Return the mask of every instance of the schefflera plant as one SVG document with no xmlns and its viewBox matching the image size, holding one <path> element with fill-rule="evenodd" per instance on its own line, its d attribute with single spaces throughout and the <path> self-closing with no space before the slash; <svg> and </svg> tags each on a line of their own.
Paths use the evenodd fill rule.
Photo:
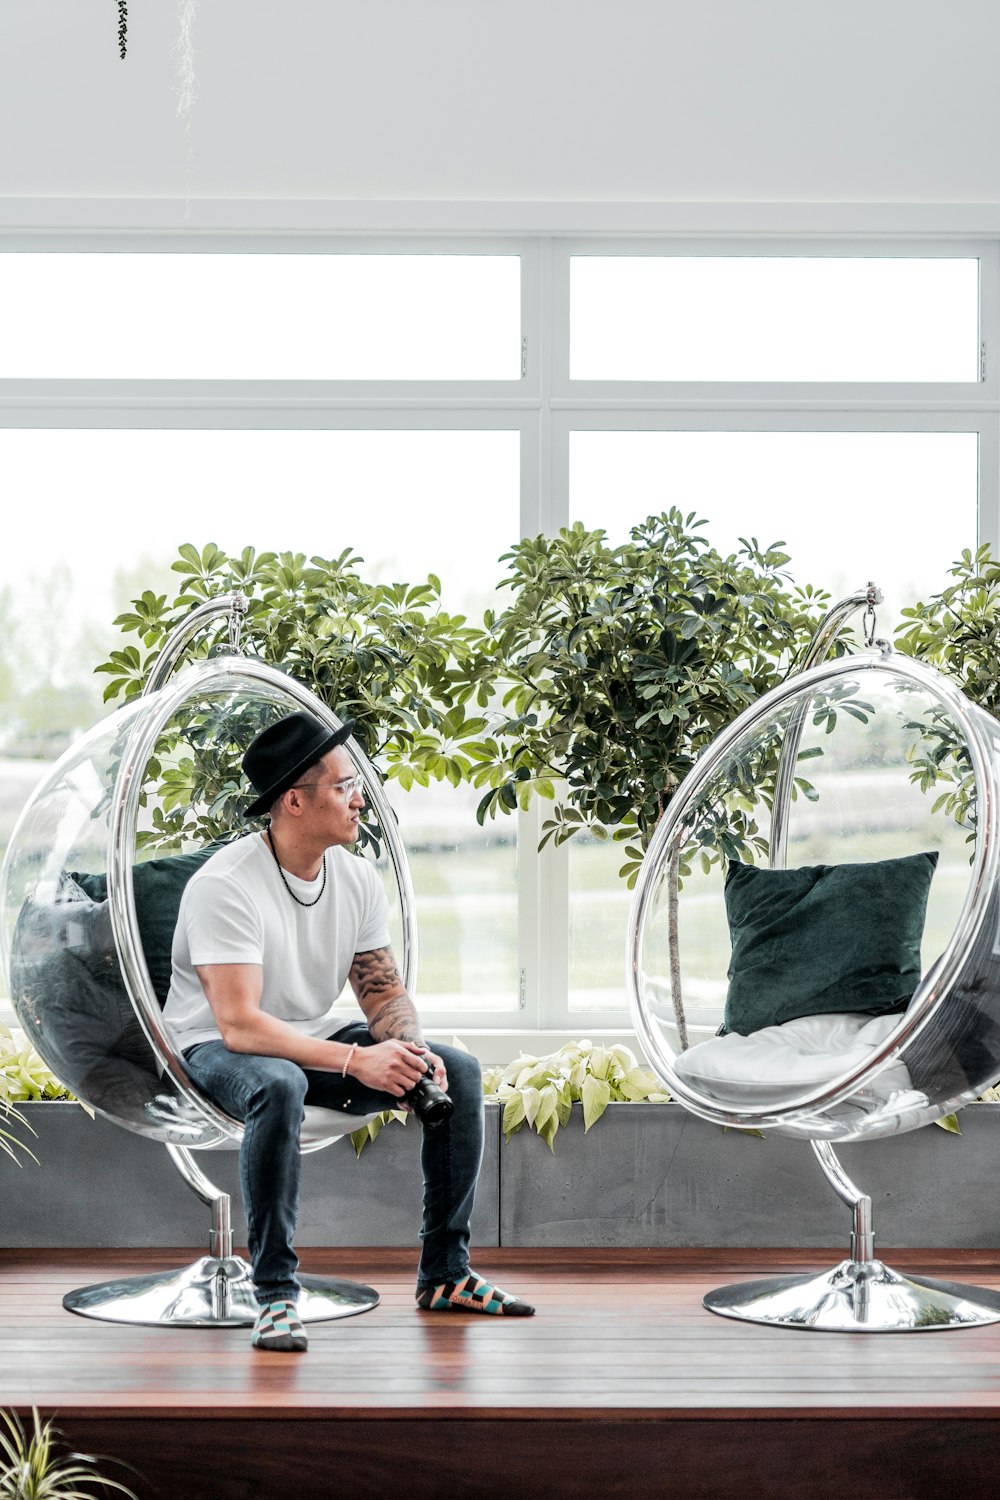
<svg viewBox="0 0 1000 1500">
<path fill-rule="evenodd" d="M 599 1120 L 611 1102 L 668 1102 L 670 1097 L 652 1071 L 640 1065 L 634 1053 L 624 1044 L 607 1047 L 585 1040 L 564 1045 L 559 1051 L 540 1059 L 524 1053 L 504 1068 L 487 1069 L 484 1073 L 484 1087 L 488 1098 L 496 1098 L 503 1107 L 502 1128 L 507 1141 L 526 1124 L 535 1130 L 553 1151 L 556 1134 L 568 1122 L 574 1103 L 582 1105 L 585 1133 Z"/>
<path fill-rule="evenodd" d="M 506 557 L 511 603 L 486 619 L 494 677 L 508 716 L 488 735 L 464 748 L 475 764 L 470 780 L 486 789 L 476 812 L 479 820 L 528 807 L 535 794 L 554 801 L 552 815 L 543 822 L 540 847 L 584 834 L 626 845 L 620 874 L 632 887 L 655 827 L 699 754 L 746 706 L 782 681 L 822 618 L 830 598 L 809 586 L 797 588 L 784 570 L 789 558 L 779 542 L 763 548 L 751 537 L 732 555 L 722 555 L 703 538 L 704 521 L 674 508 L 632 528 L 628 543 L 610 546 L 604 532 L 575 524 L 553 537 L 524 538 Z M 740 856 L 740 845 L 734 842 L 709 851 L 715 860 Z"/>
<path fill-rule="evenodd" d="M 355 720 L 357 738 L 384 776 L 397 779 L 404 790 L 438 780 L 459 786 L 472 767 L 462 748 L 467 740 L 478 742 L 487 721 L 469 702 L 484 706 L 491 687 L 482 677 L 481 630 L 440 607 L 441 583 L 433 574 L 423 583 L 374 584 L 357 571 L 363 560 L 348 548 L 334 559 L 247 549 L 231 556 L 211 542 L 200 549 L 185 542 L 171 567 L 184 581 L 172 603 L 148 589 L 114 623 L 141 641 L 114 651 L 95 670 L 110 677 L 104 699 L 129 701 L 140 693 L 170 632 L 204 601 L 238 587 L 248 599 L 243 635 L 245 648 L 303 683 L 342 718 Z M 185 724 L 174 723 L 162 736 L 148 771 L 157 791 L 148 829 L 141 830 L 139 844 L 165 852 L 182 847 L 187 839 L 203 844 L 240 827 L 249 792 L 241 768 L 242 749 L 258 730 L 252 706 L 244 711 L 203 709 L 195 703 Z M 189 657 L 202 659 L 216 652 L 218 629 L 193 641 Z M 362 840 L 371 834 L 371 824 L 362 825 Z"/>
</svg>

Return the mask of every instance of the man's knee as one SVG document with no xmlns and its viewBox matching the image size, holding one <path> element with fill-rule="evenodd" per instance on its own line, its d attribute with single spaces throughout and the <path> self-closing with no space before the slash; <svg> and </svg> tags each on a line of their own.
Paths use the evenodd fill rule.
<svg viewBox="0 0 1000 1500">
<path fill-rule="evenodd" d="M 471 1054 L 450 1046 L 441 1046 L 431 1043 L 431 1050 L 441 1057 L 444 1063 L 448 1078 L 448 1093 L 457 1102 L 459 1098 L 482 1099 L 482 1072 L 481 1065 L 476 1057 Z"/>
<path fill-rule="evenodd" d="M 301 1120 L 308 1084 L 305 1072 L 295 1063 L 285 1059 L 269 1058 L 264 1066 L 257 1073 L 249 1101 L 250 1108 L 258 1112 L 287 1113 L 292 1119 Z"/>
</svg>

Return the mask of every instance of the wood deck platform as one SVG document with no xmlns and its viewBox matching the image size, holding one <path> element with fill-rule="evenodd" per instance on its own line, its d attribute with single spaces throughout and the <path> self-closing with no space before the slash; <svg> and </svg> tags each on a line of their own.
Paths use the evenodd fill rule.
<svg viewBox="0 0 1000 1500">
<path fill-rule="evenodd" d="M 383 1293 L 380 1307 L 360 1317 L 311 1326 L 309 1354 L 284 1357 L 253 1352 L 247 1330 L 161 1330 L 100 1323 L 64 1312 L 61 1295 L 78 1285 L 184 1262 L 190 1254 L 141 1251 L 0 1252 L 0 1406 L 52 1415 L 77 1448 L 129 1460 L 144 1478 L 133 1483 L 141 1496 L 183 1500 L 333 1500 L 439 1500 L 497 1492 L 513 1497 L 703 1500 L 815 1500 L 856 1493 L 870 1500 L 932 1500 L 993 1495 L 1000 1487 L 1000 1327 L 918 1335 L 835 1335 L 763 1328 L 714 1317 L 700 1301 L 711 1287 L 790 1269 L 822 1269 L 841 1252 L 623 1251 L 492 1251 L 478 1256 L 478 1267 L 539 1306 L 531 1321 L 417 1314 L 412 1307 L 412 1257 L 407 1251 L 304 1251 L 303 1269 L 369 1280 Z M 1000 1260 L 990 1252 L 910 1252 L 885 1253 L 888 1262 L 949 1279 L 1000 1287 Z"/>
</svg>

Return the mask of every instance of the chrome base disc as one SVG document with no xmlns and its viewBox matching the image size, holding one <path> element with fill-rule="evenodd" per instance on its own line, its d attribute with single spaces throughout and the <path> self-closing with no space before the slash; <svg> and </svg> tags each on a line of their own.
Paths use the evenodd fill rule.
<svg viewBox="0 0 1000 1500">
<path fill-rule="evenodd" d="M 238 1256 L 224 1259 L 206 1256 L 183 1268 L 85 1286 L 64 1296 L 63 1307 L 86 1317 L 122 1323 L 156 1326 L 221 1327 L 253 1325 L 258 1311 L 250 1265 Z M 371 1286 L 330 1277 L 301 1275 L 297 1315 L 305 1323 L 348 1317 L 374 1309 L 380 1296 Z"/>
<path fill-rule="evenodd" d="M 886 1332 L 915 1332 L 983 1325 L 1000 1321 L 1000 1293 L 975 1286 L 901 1274 L 878 1260 L 859 1262 L 847 1259 L 826 1274 L 775 1277 L 722 1287 L 704 1296 L 704 1307 L 723 1316 L 774 1325 L 823 1331 Z"/>
</svg>

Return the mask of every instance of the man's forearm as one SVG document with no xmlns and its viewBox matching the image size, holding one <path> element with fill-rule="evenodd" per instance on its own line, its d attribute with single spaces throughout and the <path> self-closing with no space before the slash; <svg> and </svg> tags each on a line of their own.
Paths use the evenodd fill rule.
<svg viewBox="0 0 1000 1500">
<path fill-rule="evenodd" d="M 409 996 L 404 993 L 386 1001 L 370 1015 L 368 1024 L 371 1035 L 378 1041 L 394 1038 L 423 1046 L 424 1041 L 417 1012 Z"/>
<path fill-rule="evenodd" d="M 350 981 L 367 1020 L 370 1032 L 377 1042 L 396 1039 L 423 1046 L 424 1042 L 419 1019 L 414 1004 L 406 993 L 391 948 L 385 947 L 356 953 L 350 973 Z"/>
<path fill-rule="evenodd" d="M 297 1063 L 304 1068 L 336 1072 L 341 1071 L 350 1054 L 350 1048 L 342 1042 L 314 1037 L 303 1033 L 288 1023 L 258 1010 L 245 1017 L 230 1017 L 224 1022 L 218 1017 L 224 1045 L 231 1051 L 284 1058 Z"/>
<path fill-rule="evenodd" d="M 341 1071 L 350 1049 L 341 1043 L 311 1036 L 285 1020 L 260 1010 L 262 972 L 258 965 L 220 965 L 196 966 L 196 970 L 225 1045 L 229 1051 L 285 1058 L 303 1067 L 329 1071 Z"/>
</svg>

